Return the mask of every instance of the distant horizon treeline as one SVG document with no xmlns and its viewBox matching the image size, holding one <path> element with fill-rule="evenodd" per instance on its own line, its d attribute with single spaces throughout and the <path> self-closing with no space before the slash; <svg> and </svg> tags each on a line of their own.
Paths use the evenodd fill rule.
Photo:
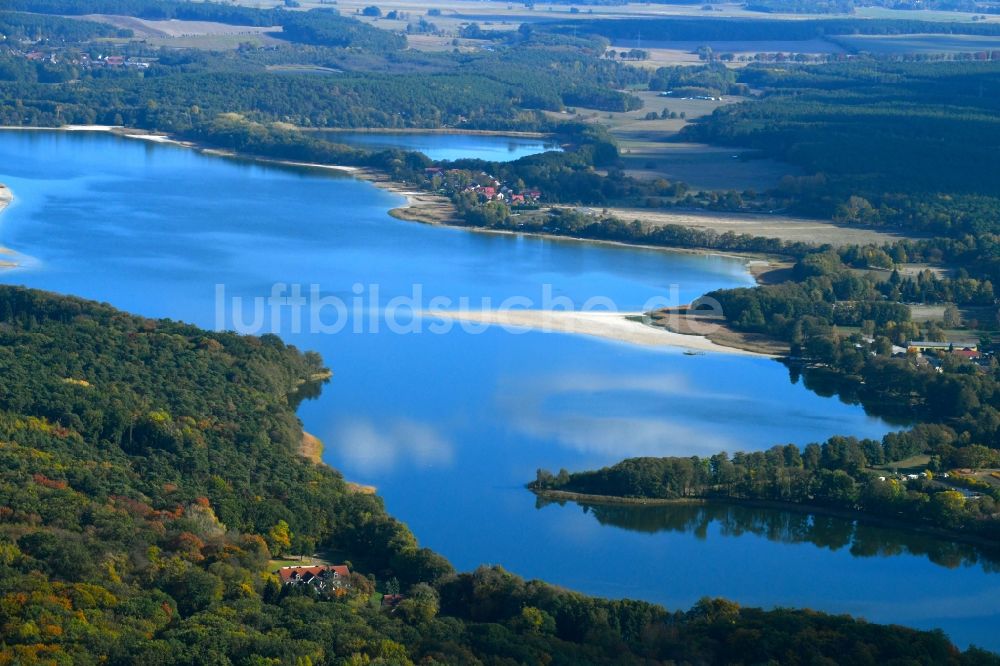
<svg viewBox="0 0 1000 666">
<path fill-rule="evenodd" d="M 536 29 L 561 34 L 595 34 L 617 42 L 644 41 L 648 44 L 660 41 L 702 42 L 725 41 L 741 42 L 800 41 L 819 39 L 829 35 L 861 34 L 866 35 L 933 34 L 1000 35 L 1000 24 L 991 22 L 928 21 L 909 19 L 835 18 L 776 20 L 767 18 L 689 17 L 654 18 L 636 18 L 539 21 L 533 24 Z"/>
</svg>

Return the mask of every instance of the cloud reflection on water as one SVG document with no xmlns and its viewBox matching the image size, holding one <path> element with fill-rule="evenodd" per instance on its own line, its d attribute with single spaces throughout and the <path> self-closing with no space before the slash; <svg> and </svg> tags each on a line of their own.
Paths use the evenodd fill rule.
<svg viewBox="0 0 1000 666">
<path fill-rule="evenodd" d="M 411 464 L 420 467 L 450 466 L 454 457 L 454 448 L 452 443 L 434 428 L 426 424 L 406 419 L 399 419 L 377 426 L 368 419 L 358 419 L 342 425 L 331 440 L 338 451 L 338 456 L 347 462 L 349 467 L 365 474 L 385 473 L 402 464 Z"/>
<path fill-rule="evenodd" d="M 607 457 L 712 454 L 735 447 L 736 440 L 717 432 L 707 432 L 702 426 L 685 424 L 684 417 L 692 401 L 746 400 L 744 396 L 707 393 L 693 387 L 686 376 L 678 374 L 656 375 L 625 375 L 565 373 L 534 380 L 507 383 L 498 390 L 497 401 L 515 428 L 535 439 L 553 441 L 582 453 Z M 634 415 L 636 403 L 642 401 L 642 395 L 652 399 L 668 397 L 679 400 L 665 404 L 656 403 L 650 415 Z"/>
</svg>

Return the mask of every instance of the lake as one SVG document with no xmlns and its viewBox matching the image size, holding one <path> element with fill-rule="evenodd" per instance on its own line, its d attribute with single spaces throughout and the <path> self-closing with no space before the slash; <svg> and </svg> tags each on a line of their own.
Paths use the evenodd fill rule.
<svg viewBox="0 0 1000 666">
<path fill-rule="evenodd" d="M 559 144 L 549 139 L 518 136 L 507 136 L 476 134 L 450 134 L 409 132 L 326 132 L 315 132 L 316 136 L 332 142 L 348 144 L 368 149 L 401 149 L 421 152 L 433 160 L 481 159 L 498 162 L 514 161 L 523 157 L 547 151 L 561 150 Z"/>
<path fill-rule="evenodd" d="M 428 322 L 407 317 L 404 299 L 459 308 L 519 298 L 534 306 L 556 298 L 579 307 L 593 298 L 631 311 L 662 295 L 681 303 L 714 288 L 752 285 L 742 261 L 726 258 L 443 228 L 398 221 L 386 213 L 403 199 L 362 181 L 325 172 L 209 157 L 178 147 L 125 140 L 100 133 L 0 132 L 0 180 L 11 187 L 17 200 L 0 218 L 0 243 L 23 254 L 25 268 L 0 273 L 0 280 L 100 300 L 142 315 L 182 319 L 204 326 L 242 327 L 254 321 L 254 300 L 287 296 L 296 284 L 312 306 L 304 321 L 296 321 L 289 305 L 266 308 L 259 332 L 275 331 L 301 348 L 319 350 L 336 374 L 319 397 L 300 406 L 305 428 L 326 442 L 324 459 L 351 480 L 377 486 L 391 513 L 408 523 L 423 544 L 441 552 L 462 570 L 493 562 L 519 573 L 596 595 L 637 597 L 684 609 L 704 595 L 725 596 L 744 604 L 802 606 L 924 628 L 943 627 L 956 642 L 1000 649 L 997 627 L 1000 580 L 989 560 L 969 550 L 951 551 L 903 531 L 859 529 L 852 522 L 779 511 L 615 511 L 572 504 L 540 506 L 523 486 L 539 468 L 577 470 L 610 464 L 628 456 L 698 454 L 766 448 L 777 443 L 819 441 L 834 434 L 878 437 L 894 427 L 853 405 L 817 395 L 791 380 L 787 368 L 769 359 L 713 354 L 693 356 L 589 338 L 538 332 L 514 333 L 494 328 L 432 332 Z M 321 334 L 313 323 L 340 331 Z"/>
</svg>

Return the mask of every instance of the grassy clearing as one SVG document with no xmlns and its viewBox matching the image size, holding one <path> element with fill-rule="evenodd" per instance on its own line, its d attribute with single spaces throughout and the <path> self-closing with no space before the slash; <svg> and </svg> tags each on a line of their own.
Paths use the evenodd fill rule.
<svg viewBox="0 0 1000 666">
<path fill-rule="evenodd" d="M 236 50 L 241 44 L 248 43 L 259 46 L 278 42 L 273 38 L 263 35 L 244 36 L 234 35 L 199 35 L 195 36 L 173 37 L 152 37 L 145 40 L 149 45 L 172 48 L 185 48 L 208 51 L 217 51 Z"/>
<path fill-rule="evenodd" d="M 643 40 L 640 47 L 650 51 L 651 59 L 634 64 L 646 65 L 658 59 L 665 60 L 660 66 L 674 64 L 703 64 L 694 53 L 699 47 L 708 46 L 717 54 L 732 53 L 736 55 L 752 56 L 759 53 L 791 53 L 817 55 L 845 53 L 845 49 L 839 44 L 830 40 L 817 38 L 809 40 L 762 40 L 744 41 L 722 40 L 694 41 L 655 41 Z M 632 40 L 617 40 L 612 43 L 612 48 L 636 48 L 636 42 Z M 746 63 L 733 62 L 728 65 L 734 67 L 744 67 Z M 677 62 L 668 62 L 671 57 L 683 61 Z M 681 56 L 690 56 L 691 60 Z"/>
<path fill-rule="evenodd" d="M 651 324 L 676 333 L 703 336 L 712 342 L 722 346 L 775 356 L 787 356 L 790 352 L 789 346 L 782 341 L 759 334 L 736 331 L 726 326 L 724 318 L 714 314 L 699 312 L 689 312 L 682 308 L 669 308 L 651 313 Z"/>
<path fill-rule="evenodd" d="M 334 74 L 341 73 L 341 70 L 315 65 L 269 65 L 266 70 L 274 72 L 317 74 Z"/>
<path fill-rule="evenodd" d="M 274 572 L 283 567 L 294 566 L 313 566 L 328 565 L 332 563 L 325 558 L 318 556 L 303 556 L 301 559 L 297 558 L 283 558 L 273 559 L 268 563 L 268 572 Z"/>
<path fill-rule="evenodd" d="M 902 237 L 895 234 L 861 228 L 839 225 L 830 222 L 780 215 L 687 212 L 626 208 L 607 208 L 608 213 L 627 221 L 638 220 L 650 227 L 676 225 L 713 230 L 719 233 L 731 232 L 791 241 L 827 244 L 835 246 L 872 243 L 877 244 L 890 243 Z"/>
<path fill-rule="evenodd" d="M 920 454 L 898 461 L 896 461 L 882 465 L 872 466 L 872 471 L 910 473 L 917 473 L 926 470 L 930 462 L 930 456 L 926 454 Z"/>
<path fill-rule="evenodd" d="M 728 148 L 689 143 L 672 143 L 636 140 L 626 142 L 623 146 L 622 161 L 627 174 L 638 179 L 651 180 L 662 178 L 672 181 L 683 181 L 694 190 L 734 190 L 742 192 L 748 190 L 762 192 L 776 187 L 785 175 L 798 175 L 799 170 L 794 166 L 771 159 L 746 159 L 745 151 Z"/>
<path fill-rule="evenodd" d="M 944 315 L 945 305 L 916 305 L 909 305 L 912 320 L 916 322 L 941 321 Z"/>
<path fill-rule="evenodd" d="M 851 35 L 835 37 L 836 41 L 853 51 L 884 55 L 923 53 L 963 53 L 1000 50 L 1000 37 L 961 35 Z"/>
<path fill-rule="evenodd" d="M 87 19 L 106 23 L 118 27 L 132 30 L 136 38 L 146 40 L 150 45 L 177 48 L 190 48 L 208 50 L 228 50 L 237 48 L 241 43 L 249 42 L 257 44 L 274 43 L 279 41 L 265 33 L 272 32 L 280 32 L 280 28 L 237 26 L 205 21 L 187 21 L 179 20 L 157 21 L 124 16 L 95 14 L 82 17 Z"/>
<path fill-rule="evenodd" d="M 575 108 L 577 119 L 599 123 L 606 126 L 618 141 L 623 164 L 627 174 L 636 178 L 652 180 L 658 178 L 683 181 L 696 190 L 750 190 L 762 191 L 776 187 L 783 176 L 800 174 L 796 167 L 769 159 L 744 159 L 745 150 L 689 143 L 670 143 L 666 140 L 675 135 L 692 120 L 708 115 L 721 106 L 744 101 L 741 97 L 729 96 L 719 100 L 701 100 L 664 97 L 653 91 L 639 91 L 634 93 L 643 100 L 643 109 L 626 112 L 602 112 L 591 109 Z M 665 110 L 678 114 L 676 118 L 644 119 L 650 111 L 660 115 Z M 573 118 L 571 114 L 550 114 L 559 119 Z"/>
<path fill-rule="evenodd" d="M 929 270 L 939 278 L 951 277 L 953 272 L 949 269 L 945 267 L 931 265 L 923 263 L 905 263 L 898 266 L 899 273 L 905 277 L 916 277 L 924 271 Z M 890 273 L 886 271 L 887 278 Z"/>
<path fill-rule="evenodd" d="M 625 112 L 604 112 L 591 109 L 579 108 L 575 110 L 580 118 L 599 122 L 607 127 L 616 137 L 625 142 L 632 140 L 652 140 L 661 139 L 676 133 L 690 121 L 696 118 L 711 114 L 718 107 L 743 101 L 742 97 L 728 96 L 721 100 L 688 100 L 661 96 L 655 91 L 633 91 L 643 102 L 643 109 Z M 660 115 L 664 108 L 679 114 L 684 113 L 687 118 L 648 120 L 643 119 L 650 110 Z"/>
<path fill-rule="evenodd" d="M 951 11 L 941 10 L 897 10 L 881 7 L 857 7 L 853 16 L 861 18 L 875 18 L 904 19 L 926 21 L 957 22 L 971 22 L 973 16 L 978 14 L 974 12 Z M 991 22 L 1000 22 L 1000 16 L 987 16 L 986 21 Z"/>
</svg>

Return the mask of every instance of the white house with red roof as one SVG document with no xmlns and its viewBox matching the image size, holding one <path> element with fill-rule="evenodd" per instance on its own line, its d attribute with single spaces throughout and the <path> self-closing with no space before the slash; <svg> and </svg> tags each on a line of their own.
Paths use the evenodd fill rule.
<svg viewBox="0 0 1000 666">
<path fill-rule="evenodd" d="M 299 585 L 304 584 L 311 585 L 321 590 L 333 590 L 349 587 L 350 570 L 346 565 L 316 565 L 314 566 L 289 566 L 279 568 L 277 572 L 283 585 Z"/>
</svg>

